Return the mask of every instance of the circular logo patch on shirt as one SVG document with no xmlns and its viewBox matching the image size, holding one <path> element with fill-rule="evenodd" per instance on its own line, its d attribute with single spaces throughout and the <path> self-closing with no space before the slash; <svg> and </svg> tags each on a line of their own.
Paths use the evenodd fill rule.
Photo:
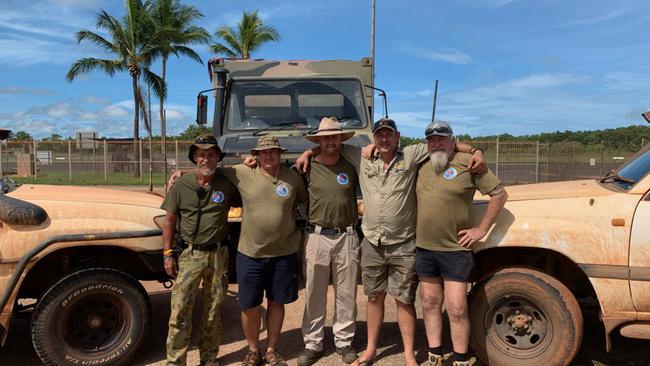
<svg viewBox="0 0 650 366">
<path fill-rule="evenodd" d="M 454 179 L 457 175 L 458 173 L 456 169 L 452 167 L 450 168 L 448 168 L 444 173 L 444 178 L 448 180 Z"/>
<path fill-rule="evenodd" d="M 349 178 L 347 174 L 345 173 L 339 173 L 336 178 L 338 183 L 341 185 L 345 185 L 349 183 Z"/>
<path fill-rule="evenodd" d="M 289 191 L 287 187 L 283 184 L 279 184 L 276 188 L 276 192 L 278 196 L 282 197 L 286 197 L 289 193 Z"/>
<path fill-rule="evenodd" d="M 212 201 L 216 203 L 221 203 L 224 201 L 225 197 L 222 191 L 216 191 L 212 194 L 211 199 Z"/>
</svg>

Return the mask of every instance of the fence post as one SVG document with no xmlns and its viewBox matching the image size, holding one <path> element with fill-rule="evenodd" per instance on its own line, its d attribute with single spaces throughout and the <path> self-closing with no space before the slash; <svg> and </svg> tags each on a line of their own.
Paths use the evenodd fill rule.
<svg viewBox="0 0 650 366">
<path fill-rule="evenodd" d="M 175 139 L 175 170 L 180 170 L 179 165 L 178 144 L 178 139 Z M 166 185 L 166 182 L 165 183 Z"/>
<path fill-rule="evenodd" d="M 139 139 L 139 162 L 140 181 L 144 180 L 143 179 L 143 160 L 142 156 L 143 152 L 142 145 L 142 139 Z"/>
<path fill-rule="evenodd" d="M 72 140 L 68 139 L 68 160 L 69 176 L 69 180 L 72 181 L 72 169 L 71 150 L 71 141 Z"/>
<path fill-rule="evenodd" d="M 499 176 L 499 149 L 500 145 L 499 141 L 500 141 L 499 137 L 497 135 L 496 142 L 496 150 L 495 155 L 496 153 L 495 162 L 495 174 L 498 178 Z"/>
<path fill-rule="evenodd" d="M 539 183 L 539 148 L 540 144 L 538 140 L 536 143 L 536 153 L 535 172 L 535 183 Z"/>
<path fill-rule="evenodd" d="M 104 138 L 103 143 L 104 155 L 103 153 L 104 167 L 104 180 L 106 183 L 107 179 L 107 175 L 108 167 L 107 168 L 108 161 L 107 146 L 107 142 L 106 138 Z"/>
<path fill-rule="evenodd" d="M 551 147 L 551 142 L 548 142 L 547 145 L 547 155 L 546 174 L 546 181 L 547 183 L 550 179 L 550 170 L 551 156 L 551 152 L 550 145 Z"/>
<path fill-rule="evenodd" d="M 34 174 L 34 178 L 37 179 L 38 177 L 37 155 L 37 144 L 36 140 L 33 140 L 33 151 L 34 157 L 33 164 Z"/>
<path fill-rule="evenodd" d="M 0 140 L 0 177 L 4 176 L 3 175 L 3 165 L 2 167 L 3 159 L 2 147 L 2 143 Z"/>
<path fill-rule="evenodd" d="M 602 178 L 603 175 L 603 172 L 604 156 L 605 147 L 601 139 L 601 143 L 600 145 L 601 149 L 600 160 L 600 167 L 599 174 Z"/>
</svg>

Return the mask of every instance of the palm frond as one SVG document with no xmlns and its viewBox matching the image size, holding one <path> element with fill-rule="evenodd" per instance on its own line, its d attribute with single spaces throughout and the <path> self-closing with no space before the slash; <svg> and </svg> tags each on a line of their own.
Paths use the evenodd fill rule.
<svg viewBox="0 0 650 366">
<path fill-rule="evenodd" d="M 95 70 L 100 70 L 108 74 L 113 77 L 116 72 L 123 71 L 123 63 L 119 60 L 111 60 L 92 58 L 81 58 L 71 66 L 66 75 L 66 80 L 69 82 L 73 81 L 77 76 L 88 73 Z"/>
</svg>

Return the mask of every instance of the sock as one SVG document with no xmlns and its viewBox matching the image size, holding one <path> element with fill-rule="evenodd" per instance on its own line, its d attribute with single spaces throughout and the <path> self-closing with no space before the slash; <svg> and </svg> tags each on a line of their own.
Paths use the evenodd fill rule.
<svg viewBox="0 0 650 366">
<path fill-rule="evenodd" d="M 442 356 L 442 346 L 437 346 L 439 347 L 431 347 L 429 348 L 429 352 L 436 355 Z"/>
<path fill-rule="evenodd" d="M 454 355 L 454 359 L 455 361 L 464 362 L 468 360 L 468 353 L 458 353 L 454 351 L 453 353 Z"/>
</svg>

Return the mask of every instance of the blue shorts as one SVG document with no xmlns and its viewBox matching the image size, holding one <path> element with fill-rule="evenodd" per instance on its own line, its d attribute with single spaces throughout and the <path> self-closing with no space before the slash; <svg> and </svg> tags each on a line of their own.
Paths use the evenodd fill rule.
<svg viewBox="0 0 650 366">
<path fill-rule="evenodd" d="M 298 296 L 298 262 L 296 253 L 284 256 L 265 258 L 252 258 L 238 252 L 236 260 L 236 267 L 238 288 L 239 292 L 238 297 L 241 309 L 249 309 L 261 305 L 265 292 L 268 300 L 281 304 L 288 304 L 297 300 Z"/>
<path fill-rule="evenodd" d="M 416 262 L 415 269 L 419 278 L 430 278 L 441 277 L 448 280 L 463 282 L 467 282 L 474 267 L 473 255 L 472 251 L 434 251 L 416 247 Z"/>
</svg>

